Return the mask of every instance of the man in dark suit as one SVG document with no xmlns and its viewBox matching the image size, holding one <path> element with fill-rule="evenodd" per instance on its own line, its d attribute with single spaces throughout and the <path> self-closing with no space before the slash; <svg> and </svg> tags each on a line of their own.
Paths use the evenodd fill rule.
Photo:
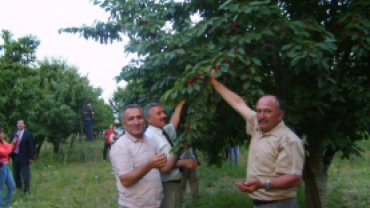
<svg viewBox="0 0 370 208">
<path fill-rule="evenodd" d="M 17 131 L 12 134 L 13 141 L 11 143 L 16 144 L 15 148 L 12 154 L 13 162 L 13 170 L 14 178 L 16 183 L 16 187 L 22 189 L 22 183 L 21 176 L 23 180 L 23 190 L 25 195 L 29 194 L 30 184 L 30 165 L 34 160 L 34 152 L 35 148 L 33 136 L 32 132 L 25 130 L 25 123 L 23 119 L 19 119 L 17 122 Z"/>
</svg>

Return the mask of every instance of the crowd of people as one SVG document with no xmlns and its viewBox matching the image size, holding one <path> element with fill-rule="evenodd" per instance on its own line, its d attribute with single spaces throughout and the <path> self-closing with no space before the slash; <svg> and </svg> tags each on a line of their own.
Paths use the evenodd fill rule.
<svg viewBox="0 0 370 208">
<path fill-rule="evenodd" d="M 199 197 L 199 181 L 197 168 L 201 163 L 195 150 L 187 142 L 183 141 L 184 150 L 179 155 L 171 151 L 172 147 L 177 143 L 177 130 L 185 101 L 181 101 L 176 107 L 168 124 L 166 120 L 167 116 L 163 107 L 160 103 L 150 103 L 143 109 L 138 104 L 130 104 L 123 109 L 121 117 L 123 132 L 117 131 L 113 124 L 103 133 L 104 139 L 103 160 L 107 160 L 108 149 L 110 149 L 110 160 L 114 171 L 118 193 L 118 202 L 119 208 L 137 208 L 142 207 L 159 208 L 182 208 L 184 191 L 189 182 L 192 197 Z M 260 98 L 257 103 L 255 111 L 250 108 L 241 97 L 226 87 L 213 76 L 215 71 L 211 71 L 210 83 L 224 100 L 242 116 L 246 122 L 246 133 L 252 137 L 248 153 L 246 180 L 242 182 L 236 182 L 235 186 L 242 192 L 247 193 L 252 200 L 255 208 L 297 208 L 296 193 L 296 188 L 301 185 L 303 166 L 305 158 L 303 142 L 292 130 L 286 126 L 283 120 L 285 114 L 281 103 L 277 96 L 267 95 Z M 13 191 L 17 188 L 21 189 L 25 195 L 29 194 L 31 177 L 30 166 L 34 160 L 34 153 L 35 147 L 32 132 L 25 130 L 25 122 L 20 118 L 17 122 L 17 131 L 12 133 L 12 140 L 9 145 L 4 138 L 4 131 L 0 127 L 0 208 L 11 202 Z M 91 129 L 95 113 L 91 107 L 91 102 L 87 102 L 83 112 L 87 127 L 87 141 L 91 140 Z M 227 147 L 231 164 L 238 165 L 239 147 L 230 143 Z M 13 163 L 13 175 L 9 167 L 9 160 L 11 156 Z M 7 192 L 3 198 L 3 191 L 6 184 Z"/>
</svg>

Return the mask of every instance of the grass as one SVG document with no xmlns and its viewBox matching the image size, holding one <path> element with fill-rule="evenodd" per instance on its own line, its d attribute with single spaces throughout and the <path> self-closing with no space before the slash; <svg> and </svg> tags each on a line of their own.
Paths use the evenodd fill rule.
<svg viewBox="0 0 370 208">
<path fill-rule="evenodd" d="M 42 149 L 41 156 L 31 167 L 31 194 L 24 198 L 21 191 L 17 190 L 13 196 L 12 208 L 117 208 L 118 194 L 116 189 L 115 178 L 110 164 L 102 161 L 103 139 L 88 142 L 77 141 L 69 155 L 67 144 L 62 146 L 62 154 L 54 155 L 50 144 L 46 144 Z M 362 158 L 352 158 L 348 160 L 341 160 L 338 153 L 334 159 L 329 171 L 328 190 L 328 208 L 366 208 L 370 202 L 370 170 L 369 166 L 370 156 L 370 141 L 362 141 L 358 144 L 365 150 Z M 240 162 L 238 166 L 231 166 L 225 161 L 222 168 L 213 167 L 207 167 L 203 164 L 198 168 L 200 180 L 200 194 L 198 199 L 192 199 L 187 192 L 184 197 L 184 208 L 232 208 L 237 207 L 253 208 L 251 201 L 247 195 L 239 192 L 233 184 L 236 180 L 245 179 L 246 169 L 246 150 L 242 148 Z M 304 195 L 302 186 L 298 191 L 298 199 L 300 207 L 304 207 Z"/>
</svg>

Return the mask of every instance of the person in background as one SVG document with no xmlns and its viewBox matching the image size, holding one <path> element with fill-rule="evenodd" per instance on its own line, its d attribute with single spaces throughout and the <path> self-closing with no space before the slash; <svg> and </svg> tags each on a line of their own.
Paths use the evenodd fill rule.
<svg viewBox="0 0 370 208">
<path fill-rule="evenodd" d="M 103 159 L 105 162 L 107 158 L 107 154 L 109 148 L 110 149 L 112 144 L 115 142 L 116 138 L 117 135 L 118 137 L 118 133 L 115 129 L 113 124 L 112 123 L 106 131 L 104 131 L 103 135 L 105 138 L 103 153 Z"/>
<path fill-rule="evenodd" d="M 230 158 L 228 158 L 231 165 L 236 165 L 238 164 L 240 152 L 239 151 L 239 146 L 237 145 L 228 144 L 227 147 L 228 157 Z"/>
<path fill-rule="evenodd" d="M 31 173 L 30 172 L 30 164 L 32 164 L 34 160 L 34 156 L 35 146 L 32 132 L 25 130 L 25 123 L 23 119 L 19 119 L 17 122 L 17 126 L 18 130 L 11 135 L 13 139 L 12 143 L 15 144 L 15 148 L 12 154 L 13 164 L 13 171 L 16 187 L 22 189 L 22 178 L 23 180 L 23 189 L 24 195 L 29 194 L 30 188 Z"/>
<path fill-rule="evenodd" d="M 0 128 L 0 208 L 11 203 L 12 195 L 15 188 L 15 183 L 13 178 L 12 173 L 9 167 L 9 155 L 12 151 L 12 145 L 7 143 L 4 138 L 4 133 L 2 128 Z M 3 195 L 4 185 L 6 184 L 7 186 L 7 192 L 3 200 Z"/>
<path fill-rule="evenodd" d="M 255 208 L 297 208 L 298 206 L 296 199 L 297 189 L 301 184 L 302 173 L 305 157 L 304 145 L 301 139 L 289 128 L 285 124 L 283 120 L 284 112 L 280 101 L 277 96 L 269 95 L 265 95 L 258 100 L 255 111 L 250 108 L 240 96 L 227 88 L 214 77 L 214 70 L 211 70 L 210 84 L 218 91 L 222 98 L 246 120 L 247 126 L 247 134 L 251 135 L 251 141 L 249 151 L 246 182 L 235 183 L 239 190 L 248 194 L 251 198 Z"/>
<path fill-rule="evenodd" d="M 144 118 L 142 110 L 140 106 L 136 104 L 130 104 L 123 109 L 122 116 L 122 124 L 126 132 L 120 139 L 118 139 L 112 147 L 110 154 L 111 161 L 115 174 L 117 187 L 119 194 L 119 208 L 158 208 L 163 198 L 163 190 L 160 175 L 160 169 L 164 167 L 167 163 L 167 156 L 164 154 L 160 154 L 155 143 L 144 135 Z"/>
<path fill-rule="evenodd" d="M 86 123 L 86 128 L 87 140 L 90 141 L 92 140 L 92 130 L 93 122 L 95 114 L 95 113 L 92 108 L 92 104 L 91 101 L 87 101 L 87 102 L 83 109 L 83 118 Z"/>
<path fill-rule="evenodd" d="M 199 177 L 198 173 L 197 168 L 193 169 L 183 168 L 182 185 L 183 191 L 186 192 L 187 183 L 189 183 L 192 197 L 198 197 L 199 195 Z M 195 150 L 196 149 L 191 148 L 187 142 L 184 142 L 184 149 L 183 153 L 179 156 L 180 160 L 183 159 L 192 159 L 198 161 L 198 166 L 201 164 L 199 160 L 198 156 Z"/>
</svg>

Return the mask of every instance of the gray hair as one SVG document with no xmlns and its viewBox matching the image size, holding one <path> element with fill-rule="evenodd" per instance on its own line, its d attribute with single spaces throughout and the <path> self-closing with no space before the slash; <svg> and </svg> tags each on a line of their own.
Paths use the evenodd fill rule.
<svg viewBox="0 0 370 208">
<path fill-rule="evenodd" d="M 136 108 L 140 109 L 141 112 L 143 112 L 143 110 L 140 105 L 136 104 L 129 104 L 125 106 L 122 111 L 121 115 L 122 121 L 120 122 L 124 122 L 124 116 L 123 116 L 125 112 L 127 109 Z"/>
<path fill-rule="evenodd" d="M 158 106 L 163 107 L 162 104 L 154 102 L 152 103 L 150 103 L 146 105 L 144 112 L 144 116 L 145 118 L 149 117 L 151 113 L 151 109 Z"/>
</svg>

